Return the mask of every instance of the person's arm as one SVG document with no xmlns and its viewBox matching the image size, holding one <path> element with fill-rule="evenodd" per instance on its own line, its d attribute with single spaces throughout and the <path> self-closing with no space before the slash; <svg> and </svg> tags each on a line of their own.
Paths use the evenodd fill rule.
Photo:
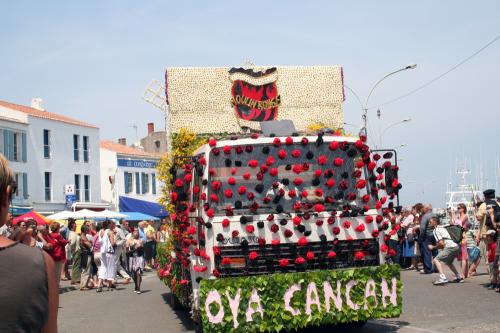
<svg viewBox="0 0 500 333">
<path fill-rule="evenodd" d="M 110 231 L 108 234 L 108 236 L 112 246 L 115 247 L 116 245 L 116 241 L 114 233 Z"/>
<path fill-rule="evenodd" d="M 57 283 L 56 274 L 57 274 L 54 263 L 50 256 L 46 253 L 42 251 L 43 253 L 47 275 L 48 289 L 48 316 L 47 321 L 42 329 L 42 333 L 57 333 L 58 329 L 57 324 L 58 311 L 59 303 L 59 289 Z"/>
</svg>

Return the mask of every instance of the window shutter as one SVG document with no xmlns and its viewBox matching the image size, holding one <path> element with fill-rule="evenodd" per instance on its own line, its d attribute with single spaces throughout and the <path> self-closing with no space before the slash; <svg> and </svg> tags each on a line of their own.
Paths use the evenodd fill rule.
<svg viewBox="0 0 500 333">
<path fill-rule="evenodd" d="M 9 137 L 10 135 L 9 142 L 9 152 L 10 160 L 13 161 L 15 156 L 14 155 L 14 146 L 15 142 L 14 138 L 15 134 L 13 131 L 9 131 Z M 18 141 L 17 144 L 19 143 Z"/>
<path fill-rule="evenodd" d="M 22 162 L 27 162 L 27 146 L 26 137 L 26 133 L 22 133 L 21 139 L 22 141 Z"/>
<path fill-rule="evenodd" d="M 154 174 L 151 174 L 152 190 L 152 194 L 156 194 L 156 174 L 152 173 Z"/>
<path fill-rule="evenodd" d="M 146 175 L 145 173 L 141 173 L 141 180 L 142 192 L 140 193 L 145 194 L 147 190 L 146 187 L 146 181 L 145 177 Z"/>
<path fill-rule="evenodd" d="M 23 191 L 23 197 L 24 199 L 28 199 L 29 195 L 28 194 L 28 177 L 27 173 L 23 173 L 22 175 Z"/>
<path fill-rule="evenodd" d="M 128 177 L 128 173 L 126 172 L 124 172 L 124 185 L 125 193 L 129 193 L 130 192 L 129 188 Z"/>
<path fill-rule="evenodd" d="M 4 154 L 7 160 L 11 160 L 10 153 L 10 144 L 9 146 L 10 138 L 10 131 L 8 130 L 3 130 L 4 148 Z"/>
</svg>

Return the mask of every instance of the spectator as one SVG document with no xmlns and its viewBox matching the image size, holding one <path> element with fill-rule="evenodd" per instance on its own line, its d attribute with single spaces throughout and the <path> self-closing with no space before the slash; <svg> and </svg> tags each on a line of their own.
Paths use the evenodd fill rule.
<svg viewBox="0 0 500 333">
<path fill-rule="evenodd" d="M 71 261 L 72 265 L 71 278 L 71 284 L 75 285 L 80 283 L 81 275 L 81 270 L 80 265 L 81 267 L 80 255 L 81 257 L 80 248 L 80 236 L 76 232 L 76 221 L 71 218 L 68 222 L 68 228 L 69 232 L 68 239 L 71 256 L 72 260 Z"/>
<path fill-rule="evenodd" d="M 485 240 L 487 248 L 487 260 L 489 268 L 490 280 L 490 284 L 488 285 L 488 289 L 493 289 L 497 290 L 500 286 L 497 285 L 498 281 L 497 280 L 497 269 L 495 266 L 495 259 L 496 253 L 497 239 L 496 230 L 491 229 L 486 232 L 486 236 Z"/>
<path fill-rule="evenodd" d="M 157 239 L 159 243 L 164 243 L 168 241 L 169 235 L 167 230 L 167 226 L 166 224 L 161 224 L 157 233 Z"/>
<path fill-rule="evenodd" d="M 81 274 L 80 291 L 89 290 L 93 288 L 92 271 L 92 263 L 93 259 L 92 244 L 93 239 L 90 233 L 90 229 L 88 225 L 83 225 L 81 228 L 81 233 L 79 241 L 80 243 L 80 252 Z"/>
<path fill-rule="evenodd" d="M 468 276 L 473 276 L 476 274 L 476 270 L 480 263 L 480 250 L 478 246 L 476 246 L 476 239 L 474 233 L 471 229 L 471 223 L 469 222 L 467 230 L 465 233 L 465 239 L 467 248 L 469 263 Z"/>
<path fill-rule="evenodd" d="M 120 276 L 125 279 L 124 283 L 127 284 L 130 282 L 130 277 L 122 266 L 121 262 L 121 258 L 122 254 L 126 252 L 125 249 L 126 238 L 124 233 L 121 228 L 116 226 L 115 222 L 111 221 L 110 224 L 110 229 L 114 234 L 116 246 L 115 244 L 115 257 L 114 255 L 116 268 L 115 270 Z"/>
<path fill-rule="evenodd" d="M 0 236 L 6 237 L 7 238 L 9 237 L 12 230 L 12 222 L 13 218 L 11 213 L 9 212 L 7 215 L 6 221 L 5 224 L 0 227 Z"/>
<path fill-rule="evenodd" d="M 400 263 L 400 242 L 399 233 L 400 225 L 398 224 L 398 220 L 396 216 L 391 214 L 390 220 L 391 222 L 390 227 L 387 231 L 389 238 L 387 244 L 389 248 L 389 255 L 392 259 L 393 263 L 398 264 Z"/>
<path fill-rule="evenodd" d="M 476 239 L 476 243 L 479 247 L 483 258 L 487 259 L 486 252 L 486 233 L 489 229 L 493 229 L 493 227 L 490 216 L 487 212 L 487 207 L 490 206 L 493 208 L 495 214 L 500 211 L 500 205 L 496 202 L 495 197 L 495 190 L 491 189 L 487 189 L 483 193 L 485 200 L 480 205 L 476 213 L 476 217 L 480 224 Z"/>
<path fill-rule="evenodd" d="M 129 266 L 132 272 L 132 276 L 134 281 L 135 287 L 134 291 L 138 294 L 141 294 L 140 288 L 142 279 L 141 275 L 144 269 L 144 260 L 143 255 L 144 253 L 143 248 L 143 244 L 142 240 L 139 236 L 138 228 L 135 228 L 132 234 L 132 237 L 128 239 L 127 244 L 127 251 L 129 254 Z"/>
<path fill-rule="evenodd" d="M 460 283 L 464 280 L 453 264 L 453 262 L 460 252 L 460 246 L 452 240 L 446 228 L 439 226 L 439 218 L 433 215 L 429 220 L 429 226 L 432 231 L 437 244 L 436 245 L 428 244 L 429 251 L 432 251 L 437 248 L 441 249 L 433 261 L 436 268 L 440 275 L 438 280 L 434 282 L 434 285 L 442 285 L 449 282 L 445 274 L 444 273 L 443 264 L 447 265 L 452 271 L 456 275 L 456 279 L 451 281 L 452 282 Z"/>
<path fill-rule="evenodd" d="M 415 244 L 414 231 L 415 223 L 414 225 L 415 219 L 411 207 L 405 207 L 402 211 L 402 221 L 401 225 L 405 233 L 405 238 L 403 244 L 403 258 L 411 258 L 411 265 L 407 269 L 411 270 L 416 269 L 417 263 L 416 265 Z"/>
<path fill-rule="evenodd" d="M 432 212 L 432 205 L 428 204 L 423 206 L 422 212 L 425 214 L 421 217 L 419 238 L 418 239 L 423 262 L 424 267 L 421 273 L 424 274 L 432 274 L 432 264 L 433 260 L 432 259 L 433 255 L 430 249 L 431 247 L 428 245 L 434 245 L 435 243 L 433 233 L 433 229 L 430 227 L 429 222 L 430 218 L 434 216 Z M 432 247 L 434 250 L 435 246 Z"/>
<path fill-rule="evenodd" d="M 151 269 L 155 265 L 156 251 L 157 238 L 156 237 L 156 231 L 154 227 L 154 222 L 155 221 L 151 220 L 145 225 L 146 241 L 145 248 L 146 264 L 150 266 L 147 268 Z"/>
<path fill-rule="evenodd" d="M 50 226 L 51 233 L 49 235 L 50 237 L 45 240 L 52 244 L 53 250 L 49 253 L 54 261 L 57 277 L 57 284 L 59 285 L 60 281 L 63 271 L 64 265 L 66 261 L 66 256 L 65 247 L 68 243 L 61 235 L 59 232 L 60 230 L 60 224 L 57 222 L 53 222 Z"/>
<path fill-rule="evenodd" d="M 3 233 L 0 237 L 0 267 L 2 288 L 0 288 L 0 303 L 2 307 L 0 326 L 0 332 L 57 332 L 57 316 L 59 300 L 54 264 L 48 253 L 9 240 Z M 17 186 L 14 180 L 13 173 L 3 155 L 0 153 L 0 228 L 4 226 L 8 218 L 8 212 L 12 198 Z"/>
<path fill-rule="evenodd" d="M 116 274 L 115 249 L 116 244 L 115 240 L 115 236 L 111 229 L 110 221 L 105 220 L 102 225 L 103 228 L 100 230 L 98 235 L 100 244 L 101 262 L 98 273 L 99 281 L 98 292 L 101 292 L 103 284 L 106 280 L 107 283 L 108 291 L 111 289 L 115 289 L 114 279 Z"/>
<path fill-rule="evenodd" d="M 93 239 L 92 247 L 93 257 L 92 274 L 94 281 L 94 286 L 98 286 L 103 283 L 99 280 L 98 275 L 99 270 L 102 263 L 101 260 L 101 253 L 100 251 L 101 245 L 99 237 L 100 232 L 102 228 L 102 225 L 97 225 L 96 228 L 96 234 Z M 98 288 L 96 292 L 100 292 Z M 102 287 L 101 290 L 102 292 Z"/>
<path fill-rule="evenodd" d="M 467 209 L 464 203 L 460 203 L 457 207 L 457 212 L 453 214 L 451 221 L 450 219 L 450 224 L 454 224 L 459 226 L 464 229 L 464 236 L 460 245 L 461 249 L 460 253 L 457 257 L 461 264 L 461 272 L 465 279 L 468 277 L 468 255 L 466 241 L 465 233 L 467 230 L 468 224 L 468 220 Z"/>
<path fill-rule="evenodd" d="M 420 245 L 418 241 L 420 234 L 420 226 L 421 218 L 423 214 L 423 204 L 419 203 L 416 203 L 412 208 L 412 214 L 414 217 L 414 226 L 413 231 L 415 243 L 415 268 L 416 272 L 419 272 L 419 265 L 418 265 L 421 260 L 421 256 Z"/>
</svg>

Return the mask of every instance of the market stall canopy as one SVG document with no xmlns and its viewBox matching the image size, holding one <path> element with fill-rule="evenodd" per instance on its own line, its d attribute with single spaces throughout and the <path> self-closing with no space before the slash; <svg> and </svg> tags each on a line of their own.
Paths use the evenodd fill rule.
<svg viewBox="0 0 500 333">
<path fill-rule="evenodd" d="M 167 217 L 168 213 L 163 206 L 157 203 L 121 196 L 119 198 L 119 208 L 122 213 L 133 212 L 138 212 L 149 215 L 157 217 Z"/>
<path fill-rule="evenodd" d="M 158 218 L 153 216 L 138 212 L 121 212 L 126 215 L 125 219 L 129 220 L 130 221 L 140 221 L 147 220 L 145 221 L 152 220 L 156 221 L 161 220 Z"/>
<path fill-rule="evenodd" d="M 37 225 L 45 225 L 49 223 L 49 221 L 44 217 L 40 214 L 34 211 L 31 211 L 14 219 L 13 222 L 14 225 L 17 224 L 22 221 L 35 220 Z"/>
<path fill-rule="evenodd" d="M 105 217 L 100 215 L 103 212 L 100 212 L 92 211 L 87 209 L 83 209 L 75 212 L 74 213 L 72 217 L 71 215 L 71 218 L 78 219 L 84 219 L 88 218 L 89 219 Z"/>
<path fill-rule="evenodd" d="M 106 209 L 106 210 L 99 212 L 95 212 L 99 215 L 96 217 L 108 219 L 112 219 L 127 218 L 127 215 L 117 212 L 109 210 Z"/>
<path fill-rule="evenodd" d="M 56 220 L 54 221 L 62 220 L 66 220 L 73 217 L 75 213 L 76 212 L 68 211 L 63 211 L 47 216 L 46 218 L 50 220 Z"/>
</svg>

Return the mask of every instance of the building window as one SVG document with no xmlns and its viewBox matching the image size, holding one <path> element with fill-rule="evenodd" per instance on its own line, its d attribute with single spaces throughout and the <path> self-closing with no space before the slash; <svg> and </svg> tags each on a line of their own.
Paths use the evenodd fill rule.
<svg viewBox="0 0 500 333">
<path fill-rule="evenodd" d="M 84 175 L 84 201 L 86 202 L 90 202 L 90 176 L 88 175 Z"/>
<path fill-rule="evenodd" d="M 76 173 L 74 177 L 75 191 L 75 200 L 77 201 L 81 201 L 81 175 L 77 174 Z"/>
<path fill-rule="evenodd" d="M 49 159 L 50 157 L 50 130 L 44 129 L 43 131 L 43 135 L 44 153 L 44 158 Z"/>
<path fill-rule="evenodd" d="M 156 194 L 156 175 L 157 174 L 153 173 L 151 175 L 152 192 L 152 194 Z"/>
<path fill-rule="evenodd" d="M 77 162 L 79 161 L 79 135 L 75 135 L 77 134 L 73 135 L 73 139 L 74 153 L 74 161 Z"/>
<path fill-rule="evenodd" d="M 45 201 L 51 201 L 51 191 L 52 189 L 51 184 L 52 186 L 51 177 L 51 172 L 46 172 L 44 173 L 45 187 Z"/>
<path fill-rule="evenodd" d="M 3 142 L 3 153 L 7 160 L 17 162 L 26 162 L 27 160 L 26 138 L 26 134 L 22 132 L 16 132 L 9 130 L 3 130 L 2 140 Z"/>
<path fill-rule="evenodd" d="M 140 194 L 141 193 L 140 190 L 140 174 L 141 173 L 137 172 L 135 174 L 135 188 L 136 186 L 135 190 L 136 194 Z"/>
<path fill-rule="evenodd" d="M 17 185 L 18 185 L 15 192 L 13 193 L 13 197 L 17 198 L 19 197 L 20 189 L 20 181 L 19 177 L 20 175 L 19 173 L 15 173 L 14 175 L 14 179 Z"/>
<path fill-rule="evenodd" d="M 144 194 L 149 193 L 149 175 L 146 173 L 141 173 L 142 191 L 141 193 Z"/>
<path fill-rule="evenodd" d="M 90 162 L 89 161 L 89 137 L 87 136 L 83 136 L 83 161 L 86 163 Z"/>
<path fill-rule="evenodd" d="M 132 192 L 133 181 L 133 177 L 132 173 L 126 172 L 124 172 L 124 183 L 125 193 L 127 194 Z"/>
</svg>

